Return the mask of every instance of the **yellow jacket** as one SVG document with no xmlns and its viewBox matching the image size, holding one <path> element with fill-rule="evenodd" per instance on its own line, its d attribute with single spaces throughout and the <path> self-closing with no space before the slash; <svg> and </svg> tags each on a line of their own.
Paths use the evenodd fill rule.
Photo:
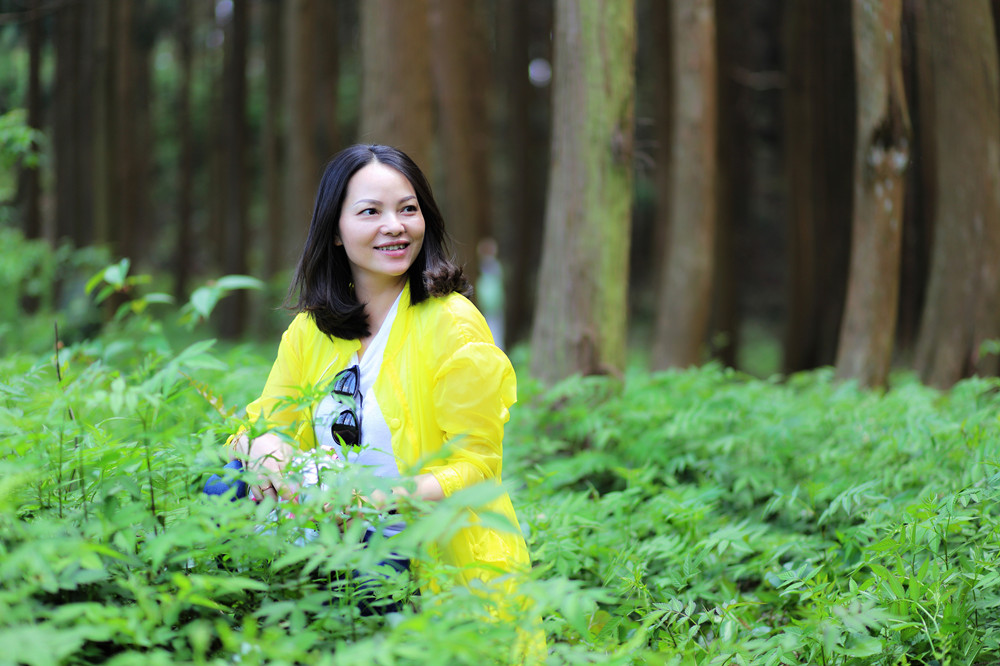
<svg viewBox="0 0 1000 666">
<path fill-rule="evenodd" d="M 373 389 L 392 436 L 391 443 L 401 473 L 432 473 L 447 496 L 481 481 L 501 481 L 503 428 L 516 397 L 516 378 L 507 356 L 496 346 L 483 317 L 471 302 L 459 294 L 429 299 L 412 307 L 408 285 L 403 291 Z M 316 444 L 311 418 L 316 404 L 289 404 L 302 396 L 302 388 L 325 384 L 348 364 L 360 341 L 334 338 L 321 333 L 308 313 L 299 313 L 282 336 L 278 354 L 260 398 L 247 406 L 247 417 L 252 423 L 265 416 L 267 428 L 293 432 L 301 449 L 312 449 Z M 461 529 L 448 543 L 438 544 L 438 556 L 443 563 L 456 566 L 459 583 L 476 579 L 488 580 L 508 571 L 526 571 L 531 565 L 509 496 L 505 493 L 480 509 L 504 515 L 516 529 L 515 533 L 475 525 Z"/>
</svg>

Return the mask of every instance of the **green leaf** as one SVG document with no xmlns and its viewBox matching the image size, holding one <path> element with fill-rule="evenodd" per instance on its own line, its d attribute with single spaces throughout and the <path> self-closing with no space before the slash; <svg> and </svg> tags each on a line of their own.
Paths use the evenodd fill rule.
<svg viewBox="0 0 1000 666">
<path fill-rule="evenodd" d="M 130 260 L 124 257 L 122 260 L 105 268 L 103 276 L 103 279 L 115 288 L 119 290 L 124 288 L 126 279 L 130 265 Z"/>
<path fill-rule="evenodd" d="M 227 291 L 231 290 L 246 289 L 259 290 L 265 288 L 265 282 L 251 276 L 243 275 L 227 275 L 216 280 L 214 286 Z"/>
<path fill-rule="evenodd" d="M 190 305 L 201 318 L 206 319 L 210 316 L 221 295 L 220 290 L 212 287 L 203 286 L 196 289 L 192 294 L 190 300 Z"/>
</svg>

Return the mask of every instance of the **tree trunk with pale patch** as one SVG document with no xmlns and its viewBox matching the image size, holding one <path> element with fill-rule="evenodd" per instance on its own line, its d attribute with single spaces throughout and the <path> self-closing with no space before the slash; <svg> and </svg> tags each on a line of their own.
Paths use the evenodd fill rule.
<svg viewBox="0 0 1000 666">
<path fill-rule="evenodd" d="M 845 311 L 840 334 L 836 365 L 837 378 L 854 379 L 863 387 L 884 387 L 887 383 L 892 358 L 899 289 L 904 177 L 909 160 L 910 130 L 903 83 L 901 40 L 901 0 L 855 0 L 852 13 L 857 97 L 857 126 L 855 147 L 852 246 Z"/>
<path fill-rule="evenodd" d="M 532 373 L 544 382 L 552 383 L 575 374 L 622 374 L 625 362 L 628 265 L 631 208 L 635 81 L 634 66 L 636 31 L 634 2 L 599 0 L 588 2 L 560 0 L 556 3 L 552 150 L 542 259 L 532 340 Z"/>
<path fill-rule="evenodd" d="M 710 0 L 676 0 L 671 3 L 672 77 L 669 153 L 659 168 L 666 169 L 666 207 L 660 210 L 660 224 L 667 227 L 665 261 L 660 278 L 652 357 L 653 368 L 684 367 L 700 363 L 707 336 L 711 309 L 715 250 L 716 194 L 717 107 L 714 2 Z"/>
</svg>

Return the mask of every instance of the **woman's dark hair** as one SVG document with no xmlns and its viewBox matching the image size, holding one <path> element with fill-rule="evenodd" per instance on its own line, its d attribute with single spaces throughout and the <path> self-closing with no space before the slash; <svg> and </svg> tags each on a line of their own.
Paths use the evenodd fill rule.
<svg viewBox="0 0 1000 666">
<path fill-rule="evenodd" d="M 358 301 L 353 288 L 350 264 L 344 247 L 334 242 L 339 233 L 339 221 L 349 181 L 358 170 L 371 163 L 380 163 L 393 168 L 406 177 L 414 189 L 425 224 L 425 233 L 421 249 L 407 273 L 412 304 L 416 305 L 431 296 L 442 296 L 455 292 L 471 295 L 471 286 L 461 270 L 448 256 L 448 240 L 442 217 L 427 180 L 415 163 L 402 151 L 388 146 L 359 144 L 341 150 L 325 167 L 317 193 L 308 235 L 290 287 L 287 301 L 291 309 L 309 312 L 322 333 L 340 338 L 355 339 L 367 336 L 371 332 L 363 304 Z"/>
</svg>

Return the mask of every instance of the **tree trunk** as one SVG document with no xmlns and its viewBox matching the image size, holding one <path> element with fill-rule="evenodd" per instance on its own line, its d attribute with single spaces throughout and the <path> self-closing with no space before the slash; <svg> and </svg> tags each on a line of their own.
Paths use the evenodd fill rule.
<svg viewBox="0 0 1000 666">
<path fill-rule="evenodd" d="M 788 299 L 788 319 L 785 334 L 783 368 L 786 373 L 834 363 L 846 288 L 852 197 L 850 173 L 853 167 L 854 87 L 851 52 L 842 46 L 850 40 L 850 4 L 838 2 L 825 3 L 789 2 L 786 17 L 788 88 L 786 99 L 786 165 L 789 196 Z"/>
<path fill-rule="evenodd" d="M 113 39 L 115 57 L 113 61 L 114 120 L 110 127 L 115 155 L 112 161 L 115 167 L 111 204 L 115 211 L 114 219 L 117 226 L 111 230 L 113 252 L 132 259 L 135 265 L 142 259 L 143 240 L 149 233 L 147 211 L 150 124 L 149 111 L 150 84 L 149 61 L 152 43 L 146 22 L 149 8 L 145 1 L 135 0 L 131 2 L 112 2 L 111 11 L 115 13 Z"/>
<path fill-rule="evenodd" d="M 660 167 L 668 170 L 667 206 L 661 213 L 661 224 L 668 226 L 666 257 L 659 284 L 658 305 L 651 362 L 655 369 L 690 366 L 701 362 L 703 346 L 707 336 L 711 304 L 715 231 L 717 118 L 714 2 L 710 0 L 677 0 L 671 4 L 673 87 L 669 159 Z"/>
<path fill-rule="evenodd" d="M 505 344 L 509 347 L 530 338 L 533 311 L 535 307 L 537 268 L 540 264 L 545 204 L 546 161 L 537 148 L 548 144 L 547 122 L 550 117 L 548 87 L 534 87 L 528 75 L 533 54 L 541 61 L 551 62 L 551 2 L 536 0 L 529 4 L 520 0 L 504 0 L 499 3 L 497 39 L 501 73 L 499 78 L 506 103 L 499 106 L 506 117 L 504 139 L 498 151 L 506 163 L 503 191 L 512 194 L 497 198 L 498 212 L 504 223 L 495 225 L 494 232 L 500 243 L 500 257 L 504 267 L 505 289 Z"/>
<path fill-rule="evenodd" d="M 579 3 L 574 0 L 556 0 L 552 154 L 542 260 L 532 342 L 534 375 L 548 384 L 575 374 L 622 374 L 625 361 L 628 258 L 631 214 L 634 102 L 635 7 L 632 1 Z"/>
<path fill-rule="evenodd" d="M 267 216 L 264 236 L 267 244 L 263 247 L 265 280 L 274 277 L 286 262 L 287 256 L 283 249 L 287 245 L 284 241 L 285 210 L 281 175 L 284 171 L 284 116 L 283 65 L 284 61 L 283 14 L 279 0 L 266 0 L 263 6 L 263 21 L 264 61 L 266 84 L 266 94 L 263 124 L 264 182 Z"/>
<path fill-rule="evenodd" d="M 117 210 L 113 203 L 118 169 L 116 164 L 117 154 L 116 144 L 117 114 L 115 84 L 117 16 L 111 0 L 97 0 L 94 4 L 96 23 L 93 54 L 95 71 L 93 102 L 94 114 L 93 134 L 94 152 L 93 170 L 94 190 L 95 239 L 97 243 L 111 244 L 114 231 L 118 227 Z"/>
<path fill-rule="evenodd" d="M 246 117 L 246 69 L 248 30 L 248 0 L 234 0 L 231 20 L 226 31 L 224 62 L 224 101 L 225 201 L 223 245 L 223 271 L 228 274 L 247 274 L 247 238 L 248 234 L 246 185 L 247 175 L 245 148 L 247 142 Z M 246 290 L 237 290 L 219 304 L 220 335 L 227 338 L 238 338 L 246 329 L 247 295 Z"/>
<path fill-rule="evenodd" d="M 944 389 L 971 373 L 997 374 L 997 355 L 979 356 L 981 342 L 1000 337 L 1000 190 L 1000 81 L 996 39 L 988 0 L 969 0 L 959 3 L 943 3 L 924 0 L 918 4 L 918 57 L 926 60 L 920 67 L 920 102 L 922 139 L 932 143 L 934 191 L 934 232 L 931 273 L 914 362 L 923 382 Z"/>
<path fill-rule="evenodd" d="M 852 14 L 857 96 L 857 139 L 855 148 L 852 244 L 847 296 L 836 363 L 838 379 L 856 379 L 862 387 L 884 387 L 887 383 L 892 357 L 899 288 L 904 172 L 909 160 L 910 130 L 902 78 L 901 45 L 901 0 L 854 0 Z"/>
<path fill-rule="evenodd" d="M 41 65 L 42 30 L 41 5 L 40 0 L 32 0 L 30 7 L 32 13 L 27 20 L 28 66 L 27 107 L 27 126 L 41 132 L 43 123 L 40 73 Z M 21 229 L 26 239 L 38 239 L 42 237 L 42 226 L 40 202 L 40 164 L 20 164 L 18 179 L 17 202 L 22 218 Z M 42 302 L 36 294 L 22 294 L 20 305 L 24 313 L 31 314 L 37 311 Z M 37 157 L 40 147 L 33 143 L 32 151 Z"/>
<path fill-rule="evenodd" d="M 464 0 L 431 0 L 430 12 L 431 36 L 436 46 L 432 56 L 432 69 L 437 99 L 439 133 L 442 145 L 442 206 L 449 233 L 454 242 L 452 249 L 471 281 L 475 282 L 479 274 L 477 251 L 478 242 L 491 234 L 490 169 L 491 160 L 490 139 L 489 95 L 491 91 L 485 33 L 477 8 L 482 7 Z"/>
<path fill-rule="evenodd" d="M 316 191 L 322 168 L 316 152 L 316 71 L 315 54 L 317 2 L 326 0 L 289 0 L 287 4 L 285 44 L 287 48 L 286 66 L 288 137 L 288 158 L 286 164 L 286 215 L 283 226 L 286 237 L 286 255 L 290 265 L 300 251 L 310 223 Z"/>
<path fill-rule="evenodd" d="M 429 31 L 428 27 L 428 0 L 409 0 L 402 2 L 391 0 L 367 0 L 361 4 L 362 96 L 359 135 L 360 142 L 392 145 L 406 152 L 427 175 L 432 174 L 431 145 L 433 135 Z"/>
<path fill-rule="evenodd" d="M 315 61 L 316 65 L 314 85 L 316 92 L 316 105 L 318 121 L 315 131 L 317 139 L 312 143 L 317 167 L 325 163 L 337 151 L 341 148 L 338 113 L 339 51 L 339 22 L 338 9 L 340 3 L 321 0 L 315 6 L 316 28 L 314 35 Z M 317 184 L 319 176 L 317 172 Z"/>
<path fill-rule="evenodd" d="M 748 271 L 739 263 L 737 236 L 749 226 L 749 218 L 754 203 L 751 198 L 751 175 L 753 171 L 754 145 L 751 121 L 753 97 L 751 88 L 738 78 L 737 72 L 753 72 L 764 68 L 754 57 L 750 40 L 753 35 L 754 6 L 744 0 L 717 0 L 718 108 L 728 110 L 719 115 L 717 157 L 718 169 L 716 227 L 715 273 L 713 277 L 712 355 L 728 367 L 736 367 L 740 333 L 740 281 L 747 278 Z"/>
<path fill-rule="evenodd" d="M 178 10 L 177 37 L 179 53 L 179 84 L 176 104 L 179 150 L 177 207 L 178 205 L 177 233 L 173 265 L 174 271 L 174 293 L 177 300 L 182 303 L 187 299 L 193 268 L 193 255 L 194 251 L 192 222 L 193 214 L 194 158 L 194 141 L 191 123 L 191 91 L 193 56 L 192 32 L 193 15 L 190 0 L 182 0 Z"/>
<path fill-rule="evenodd" d="M 85 8 L 78 4 L 68 4 L 58 8 L 54 18 L 54 39 L 56 54 L 56 67 L 53 100 L 54 115 L 53 140 L 55 159 L 55 193 L 56 197 L 54 241 L 69 240 L 79 247 L 85 244 L 87 228 L 90 217 L 85 203 L 88 199 L 86 177 L 90 172 L 89 168 L 81 170 L 81 163 L 87 153 L 83 145 L 90 137 L 90 132 L 81 132 L 81 113 L 87 104 L 82 104 L 81 93 L 87 82 L 83 80 L 83 63 L 90 60 L 83 57 L 83 16 Z"/>
<path fill-rule="evenodd" d="M 904 86 L 914 140 L 910 142 L 911 155 L 905 178 L 899 300 L 896 337 L 897 363 L 903 355 L 911 359 L 906 363 L 911 365 L 928 281 L 933 210 L 930 157 L 922 152 L 928 144 L 919 140 L 923 133 L 919 103 L 916 43 L 916 0 L 903 0 L 901 40 Z"/>
<path fill-rule="evenodd" d="M 27 23 L 28 61 L 27 111 L 27 126 L 41 132 L 43 119 L 40 75 L 42 38 L 42 19 L 38 12 L 41 6 L 40 0 L 33 0 L 30 8 L 34 13 Z M 19 175 L 18 199 L 22 212 L 22 229 L 25 237 L 29 239 L 41 238 L 42 232 L 40 202 L 40 189 L 39 166 L 21 167 Z M 37 308 L 37 303 L 31 303 L 29 312 Z M 39 146 L 34 146 L 33 151 L 37 152 Z"/>
</svg>

